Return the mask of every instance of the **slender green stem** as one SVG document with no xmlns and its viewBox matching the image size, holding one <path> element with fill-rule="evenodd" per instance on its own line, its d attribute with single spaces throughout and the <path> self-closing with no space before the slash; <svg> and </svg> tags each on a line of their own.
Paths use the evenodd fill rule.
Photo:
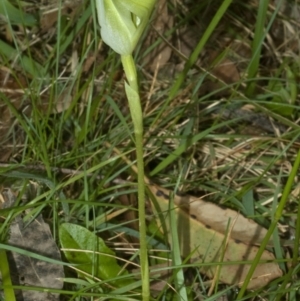
<svg viewBox="0 0 300 301">
<path fill-rule="evenodd" d="M 148 259 L 147 250 L 146 229 L 145 206 L 145 193 L 144 172 L 143 149 L 143 120 L 142 111 L 138 88 L 137 75 L 135 65 L 131 55 L 121 56 L 122 63 L 129 84 L 125 83 L 125 89 L 129 104 L 131 114 L 134 126 L 135 137 L 138 174 L 138 200 L 139 222 L 140 244 L 140 261 L 141 265 L 142 287 L 142 291 L 143 301 L 148 301 L 150 297 L 149 278 Z"/>
<path fill-rule="evenodd" d="M 143 147 L 138 147 L 138 144 L 142 146 L 143 140 L 143 136 L 140 134 L 136 134 L 136 150 L 137 156 L 138 178 L 138 193 L 139 221 L 140 243 L 140 258 L 142 274 L 143 296 L 143 301 L 149 300 L 150 295 L 149 280 L 149 272 L 148 263 L 147 246 L 146 233 L 145 210 L 145 195 L 144 174 Z"/>
<path fill-rule="evenodd" d="M 286 184 L 284 188 L 282 196 L 277 209 L 275 213 L 274 218 L 265 237 L 262 242 L 260 247 L 255 257 L 243 284 L 239 293 L 236 300 L 242 300 L 244 294 L 246 290 L 248 284 L 254 272 L 257 265 L 258 265 L 259 261 L 276 226 L 281 217 L 290 193 L 293 183 L 298 171 L 300 163 L 300 151 L 299 151 L 296 158 L 295 162 Z"/>
<path fill-rule="evenodd" d="M 266 16 L 268 10 L 269 0 L 265 1 L 261 1 L 259 2 L 259 6 L 258 13 L 256 21 L 254 37 L 252 45 L 252 59 L 248 67 L 248 78 L 251 80 L 256 76 L 258 70 L 259 64 L 259 62 L 261 58 L 261 52 L 264 38 L 265 38 L 264 32 L 265 28 L 265 24 Z M 255 86 L 255 81 L 251 81 L 250 81 L 248 86 L 247 89 L 247 95 L 252 96 Z"/>
<path fill-rule="evenodd" d="M 139 95 L 139 91 L 137 78 L 137 74 L 135 64 L 132 55 L 122 55 L 121 58 L 122 63 L 127 80 L 130 87 Z M 141 107 L 140 100 L 139 102 L 139 107 Z M 132 102 L 130 101 L 132 100 L 128 99 L 129 102 Z"/>
<path fill-rule="evenodd" d="M 258 14 L 256 20 L 255 30 L 252 45 L 252 58 L 248 66 L 248 76 L 249 82 L 246 90 L 246 94 L 248 97 L 252 97 L 255 90 L 256 84 L 255 78 L 258 71 L 260 62 L 263 43 L 265 39 L 268 32 L 269 32 L 272 25 L 283 3 L 283 0 L 278 1 L 275 9 L 266 27 L 265 23 L 268 17 L 267 18 L 269 4 L 269 0 L 265 1 L 260 1 L 259 3 Z"/>
<path fill-rule="evenodd" d="M 289 283 L 291 283 L 293 275 L 295 271 L 295 269 L 294 269 L 298 264 L 299 249 L 300 241 L 299 242 L 300 236 L 300 202 L 298 202 L 298 206 L 296 224 L 296 228 L 295 226 L 296 231 L 295 236 L 293 249 L 292 254 L 293 254 L 291 263 L 291 267 L 288 271 L 284 278 L 284 280 L 281 284 L 281 289 L 276 294 L 276 300 L 274 301 L 280 301 L 288 288 L 287 287 Z"/>
<path fill-rule="evenodd" d="M 0 250 L 0 272 L 2 276 L 3 288 L 5 299 L 5 300 L 16 301 L 14 291 L 12 287 L 12 283 L 11 280 L 9 267 L 7 255 L 5 250 Z"/>
</svg>

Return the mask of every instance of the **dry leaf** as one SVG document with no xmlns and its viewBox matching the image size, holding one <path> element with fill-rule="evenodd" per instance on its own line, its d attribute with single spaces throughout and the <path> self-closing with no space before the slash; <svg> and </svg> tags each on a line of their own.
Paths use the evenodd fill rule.
<svg viewBox="0 0 300 301">
<path fill-rule="evenodd" d="M 53 301 L 59 300 L 59 295 L 51 293 L 48 289 L 62 289 L 63 285 L 63 281 L 61 280 L 64 276 L 63 266 L 50 263 L 17 253 L 8 252 L 8 257 L 12 281 L 14 285 L 36 286 L 48 288 L 46 291 L 24 290 L 15 290 L 17 300 L 30 301 L 34 300 Z M 10 228 L 10 236 L 8 242 L 10 245 L 42 255 L 52 259 L 61 260 L 59 249 L 54 241 L 48 224 L 45 223 L 41 215 L 36 218 L 28 225 L 25 224 L 20 216 L 16 217 Z M 15 200 L 16 196 L 8 189 L 6 192 L 6 198 Z"/>
<path fill-rule="evenodd" d="M 49 7 L 45 7 L 41 9 L 40 27 L 43 34 L 44 33 L 48 32 L 51 30 L 55 32 L 55 27 L 58 20 L 58 18 L 62 18 L 64 16 L 75 19 L 76 14 L 77 14 L 82 11 L 83 7 L 82 8 L 83 3 L 84 2 L 80 0 L 78 1 L 70 1 L 69 3 L 65 2 L 60 5 L 58 5 L 54 3 L 55 6 L 51 8 Z"/>
<path fill-rule="evenodd" d="M 159 34 L 164 35 L 164 33 L 173 27 L 174 17 L 168 13 L 167 2 L 166 0 L 159 0 L 157 5 L 158 5 L 156 12 L 156 16 L 153 22 L 152 21 L 152 26 L 156 31 L 151 31 L 144 44 L 145 49 L 152 45 L 159 37 Z M 159 46 L 152 50 L 149 54 L 145 56 L 143 60 L 149 69 L 153 72 L 158 68 L 159 69 L 165 65 L 169 61 L 172 51 L 172 49 L 163 41 Z"/>
<path fill-rule="evenodd" d="M 250 245 L 259 245 L 264 238 L 267 232 L 267 230 L 252 220 L 247 218 L 235 211 L 229 208 L 221 207 L 213 203 L 208 202 L 192 196 L 188 195 L 184 196 L 174 196 L 174 204 L 186 211 L 192 217 L 207 226 L 221 233 L 225 233 L 228 226 L 228 221 L 235 221 L 235 224 L 231 232 L 231 238 L 238 240 Z M 155 196 L 164 198 L 168 203 L 170 191 L 159 186 L 155 185 L 151 185 L 150 189 Z"/>
<path fill-rule="evenodd" d="M 242 242 L 242 240 L 253 244 L 258 243 L 262 238 L 266 230 L 252 221 L 244 217 L 231 209 L 223 209 L 215 205 L 197 199 L 192 197 L 180 197 L 176 196 L 173 201 L 177 206 L 176 211 L 177 227 L 182 257 L 190 256 L 195 265 L 199 265 L 200 271 L 204 273 L 211 278 L 215 276 L 217 265 L 207 265 L 201 266 L 201 263 L 218 262 L 237 262 L 252 261 L 255 257 L 258 251 L 258 247 Z M 274 262 L 275 258 L 273 254 L 265 250 L 260 260 L 267 260 L 269 263 L 262 263 L 258 265 L 247 288 L 250 289 L 256 289 L 264 286 L 273 279 L 280 277 L 282 273 L 277 263 Z M 169 191 L 161 188 L 155 185 L 148 185 L 159 206 L 159 210 L 153 206 L 153 210 L 159 214 L 159 225 L 166 230 L 170 238 L 170 229 L 168 219 L 169 211 Z M 219 277 L 220 281 L 228 284 L 241 286 L 250 268 L 250 264 L 226 264 L 221 267 Z M 229 239 L 224 251 L 224 247 L 226 240 L 226 229 L 229 229 L 229 222 L 235 223 Z M 189 209 L 189 214 L 184 210 Z"/>
</svg>

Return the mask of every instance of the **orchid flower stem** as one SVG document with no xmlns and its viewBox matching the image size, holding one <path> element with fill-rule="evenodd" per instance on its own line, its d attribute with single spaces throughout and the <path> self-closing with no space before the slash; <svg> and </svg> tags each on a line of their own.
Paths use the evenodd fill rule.
<svg viewBox="0 0 300 301">
<path fill-rule="evenodd" d="M 121 55 L 121 59 L 125 74 L 130 87 L 138 93 L 139 96 L 139 91 L 137 78 L 137 74 L 135 64 L 132 56 L 131 54 L 129 55 Z M 139 102 L 139 106 L 141 109 L 140 100 Z M 128 101 L 130 102 L 129 98 Z M 142 115 L 141 118 L 142 120 Z"/>
<path fill-rule="evenodd" d="M 148 259 L 147 250 L 146 229 L 145 206 L 145 191 L 144 172 L 143 149 L 143 120 L 141 104 L 139 94 L 136 67 L 132 55 L 122 55 L 121 59 L 128 83 L 125 82 L 125 89 L 128 100 L 133 123 L 134 127 L 136 150 L 138 174 L 137 176 L 138 180 L 138 202 L 139 222 L 140 244 L 140 262 L 141 266 L 142 288 L 142 295 L 143 301 L 148 301 L 150 296 L 149 279 Z"/>
</svg>

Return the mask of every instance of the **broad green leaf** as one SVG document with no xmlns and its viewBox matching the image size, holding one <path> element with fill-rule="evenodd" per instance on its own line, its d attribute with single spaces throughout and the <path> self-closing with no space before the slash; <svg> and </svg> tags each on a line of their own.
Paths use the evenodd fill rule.
<svg viewBox="0 0 300 301">
<path fill-rule="evenodd" d="M 251 265 L 251 261 L 255 258 L 259 247 L 253 245 L 260 242 L 266 232 L 266 230 L 251 220 L 247 219 L 231 209 L 224 209 L 213 204 L 188 196 L 183 197 L 175 196 L 174 201 L 176 206 L 175 210 L 177 231 L 182 256 L 189 257 L 194 264 L 199 266 L 200 270 L 209 277 L 213 278 L 217 272 L 217 265 L 221 266 L 218 279 L 222 282 L 232 285 L 242 286 Z M 170 210 L 169 197 L 170 191 L 159 187 L 155 185 L 148 185 L 152 196 L 152 204 L 153 210 L 157 215 L 159 225 L 167 235 L 172 247 L 172 239 L 170 225 Z M 257 267 L 251 281 L 248 285 L 248 289 L 254 289 L 262 287 L 272 280 L 281 276 L 282 272 L 276 262 L 273 253 L 265 250 L 261 258 L 262 262 Z M 229 236 L 226 244 L 226 235 Z"/>
<path fill-rule="evenodd" d="M 20 65 L 24 70 L 25 71 L 32 75 L 32 77 L 38 78 L 39 77 L 45 77 L 46 75 L 45 68 L 31 58 L 25 55 L 20 55 L 20 52 L 8 44 L 1 40 L 0 41 L 0 55 L 4 57 L 6 61 L 7 60 L 15 60 L 15 58 L 18 58 L 18 61 Z"/>
<path fill-rule="evenodd" d="M 75 224 L 65 223 L 60 226 L 59 235 L 61 245 L 64 249 L 63 251 L 68 261 L 73 264 L 76 264 L 78 269 L 103 280 L 113 280 L 109 283 L 118 287 L 125 286 L 133 282 L 129 279 L 115 279 L 119 276 L 123 276 L 128 274 L 126 270 L 122 270 L 118 264 L 113 251 L 107 247 L 103 240 L 85 228 Z"/>
<path fill-rule="evenodd" d="M 3 15 L 6 19 L 6 20 L 12 24 L 21 24 L 27 26 L 33 26 L 37 24 L 37 19 L 32 15 L 26 13 L 20 8 L 18 8 L 18 9 L 11 4 L 10 1 L 5 0 L 1 0 L 0 3 L 0 15 Z"/>
</svg>

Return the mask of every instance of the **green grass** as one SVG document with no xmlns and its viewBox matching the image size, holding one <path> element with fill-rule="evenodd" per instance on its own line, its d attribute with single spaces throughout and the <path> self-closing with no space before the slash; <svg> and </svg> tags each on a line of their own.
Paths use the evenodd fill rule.
<svg viewBox="0 0 300 301">
<path fill-rule="evenodd" d="M 149 210 L 148 230 L 150 271 L 169 272 L 168 277 L 159 282 L 158 291 L 152 291 L 152 300 L 216 300 L 224 295 L 229 300 L 280 300 L 295 301 L 299 299 L 299 258 L 298 254 L 300 230 L 298 170 L 299 130 L 299 24 L 283 11 L 264 0 L 259 4 L 225 0 L 190 4 L 188 9 L 178 2 L 168 1 L 170 15 L 175 17 L 173 28 L 165 31 L 174 36 L 183 26 L 196 27 L 193 46 L 183 68 L 173 76 L 163 76 L 163 68 L 159 69 L 157 78 L 152 77 L 142 59 L 147 50 L 141 43 L 136 57 L 144 110 L 144 124 L 145 170 L 154 182 L 175 191 L 182 191 L 237 210 L 255 220 L 275 233 L 274 245 L 277 259 L 285 270 L 283 277 L 256 291 L 238 289 L 219 283 L 208 297 L 210 283 L 208 278 L 181 257 L 178 244 L 170 249 L 166 238 L 159 234 L 151 221 L 152 214 Z M 64 288 L 57 290 L 63 300 L 141 300 L 141 283 L 137 267 L 139 261 L 137 217 L 135 204 L 136 186 L 136 175 L 115 148 L 131 162 L 135 162 L 135 148 L 132 125 L 124 89 L 123 73 L 119 57 L 102 44 L 92 4 L 87 0 L 78 11 L 72 6 L 73 15 L 67 14 L 62 3 L 59 21 L 45 32 L 38 30 L 38 15 L 42 16 L 38 6 L 32 2 L 11 1 L 17 11 L 26 10 L 26 19 L 17 26 L 14 19 L 7 23 L 0 23 L 0 51 L 1 73 L 0 112 L 11 112 L 0 115 L 0 162 L 0 192 L 10 189 L 18 195 L 16 207 L 0 210 L 1 236 L 0 253 L 14 248 L 6 244 L 12 219 L 30 208 L 33 212 L 21 216 L 27 221 L 42 213 L 59 248 L 58 227 L 65 222 L 77 224 L 97 233 L 116 254 L 120 266 L 131 271 L 134 276 L 126 275 L 132 284 L 122 287 L 111 287 L 108 279 L 101 284 L 93 277 L 79 278 L 63 256 L 66 277 Z M 225 57 L 237 67 L 240 75 L 240 80 L 231 81 L 217 74 L 214 68 Z M 295 239 L 287 249 L 277 237 L 285 231 L 293 233 Z M 268 132 L 252 122 L 260 114 L 271 121 Z M 247 122 L 237 109 L 246 108 L 254 115 Z M 182 57 L 173 50 L 171 65 L 182 61 Z M 275 30 L 281 30 L 285 23 L 285 35 L 276 36 Z M 16 85 L 4 84 L 6 78 L 13 79 Z M 177 49 L 179 36 L 170 42 Z M 65 108 L 58 107 L 57 102 L 65 102 Z M 154 92 L 148 101 L 151 85 Z M 299 5 L 297 1 L 289 1 L 290 5 Z M 156 266 L 168 262 L 170 267 Z M 10 130 L 1 130 L 5 123 Z M 296 32 L 292 35 L 288 35 L 291 28 Z M 209 56 L 216 51 L 215 59 Z M 53 7 L 43 7 L 45 12 Z M 229 72 L 230 66 L 221 71 Z M 20 202 L 27 197 L 27 204 Z M 15 92 L 16 86 L 23 92 Z M 8 268 L 0 266 L 1 272 Z M 172 235 L 176 237 L 176 226 Z M 262 243 L 261 250 L 267 247 Z"/>
</svg>

